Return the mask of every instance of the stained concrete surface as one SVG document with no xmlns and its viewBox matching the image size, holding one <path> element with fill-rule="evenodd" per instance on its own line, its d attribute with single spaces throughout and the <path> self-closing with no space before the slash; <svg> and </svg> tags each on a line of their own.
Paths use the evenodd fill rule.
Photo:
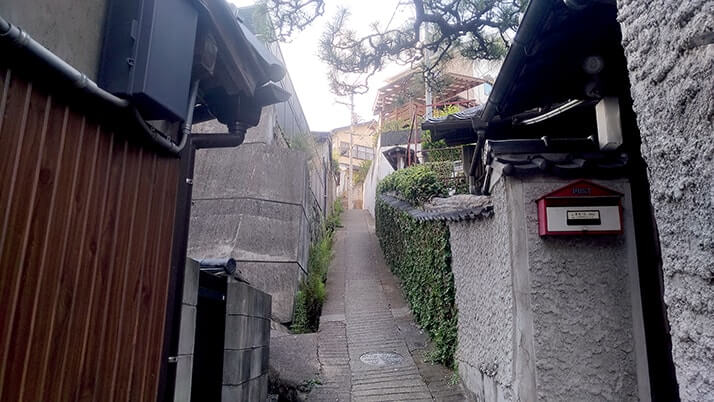
<svg viewBox="0 0 714 402">
<path fill-rule="evenodd" d="M 400 292 L 398 283 L 385 263 L 374 232 L 374 223 L 366 210 L 344 212 L 342 219 L 344 228 L 337 231 L 334 246 L 335 254 L 328 274 L 326 303 L 323 308 L 320 326 L 317 336 L 317 351 L 320 368 L 320 382 L 308 396 L 308 400 L 323 401 L 377 401 L 428 400 L 451 401 L 468 400 L 460 384 L 450 384 L 451 371 L 443 367 L 425 362 L 424 355 L 428 346 L 428 338 L 413 322 L 409 309 Z M 365 364 L 359 358 L 367 352 L 386 352 L 397 353 L 403 357 L 401 363 L 382 367 Z"/>
<path fill-rule="evenodd" d="M 194 259 L 229 257 L 236 259 L 241 276 L 255 287 L 270 294 L 273 298 L 273 319 L 283 323 L 292 321 L 294 297 L 301 277 L 305 273 L 311 228 L 311 205 L 308 198 L 307 167 L 305 153 L 276 146 L 253 142 L 233 149 L 202 150 L 197 152 L 195 169 L 188 251 L 188 255 Z"/>
<path fill-rule="evenodd" d="M 1 0 L 0 5 L 0 15 L 11 23 L 20 27 L 41 44 L 93 80 L 97 79 L 107 4 L 107 0 L 54 0 L 50 2 L 43 0 Z"/>
<path fill-rule="evenodd" d="M 287 334 L 278 330 L 272 330 L 270 341 L 270 368 L 275 388 L 283 387 L 273 391 L 285 393 L 292 389 L 302 389 L 318 379 L 320 366 L 317 357 L 317 334 L 313 333 L 307 334 Z"/>
</svg>

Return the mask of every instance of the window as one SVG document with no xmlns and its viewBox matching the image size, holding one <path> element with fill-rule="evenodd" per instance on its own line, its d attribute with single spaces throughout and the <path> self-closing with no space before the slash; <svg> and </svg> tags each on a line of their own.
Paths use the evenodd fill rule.
<svg viewBox="0 0 714 402">
<path fill-rule="evenodd" d="M 353 153 L 353 157 L 364 160 L 372 160 L 374 157 L 374 152 L 372 148 L 364 146 L 358 145 L 356 145 Z"/>
<path fill-rule="evenodd" d="M 370 147 L 359 145 L 353 145 L 353 150 L 352 157 L 356 159 L 369 160 L 374 160 L 374 150 Z M 340 142 L 340 156 L 349 156 L 349 142 Z"/>
</svg>

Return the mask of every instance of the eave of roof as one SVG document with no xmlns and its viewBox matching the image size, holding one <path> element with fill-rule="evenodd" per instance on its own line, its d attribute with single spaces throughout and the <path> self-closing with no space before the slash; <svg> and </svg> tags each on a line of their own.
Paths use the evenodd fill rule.
<svg viewBox="0 0 714 402">
<path fill-rule="evenodd" d="M 425 122 L 422 127 L 431 130 L 434 139 L 444 139 L 450 146 L 472 142 L 476 139 L 475 130 L 485 129 L 487 138 L 496 138 L 506 133 L 513 134 L 512 117 L 541 106 L 546 108 L 571 99 L 587 99 L 585 88 L 587 83 L 595 78 L 582 69 L 583 56 L 595 55 L 604 56 L 605 68 L 597 81 L 603 84 L 603 91 L 617 91 L 618 75 L 623 64 L 616 17 L 616 8 L 611 0 L 594 0 L 581 10 L 570 9 L 561 0 L 531 0 L 528 6 L 510 49 L 505 59 L 488 99 L 481 112 L 473 116 L 470 123 L 462 119 L 449 117 Z M 579 112 L 567 112 L 568 115 L 575 115 Z"/>
<path fill-rule="evenodd" d="M 586 56 L 601 56 L 604 60 L 605 68 L 599 75 L 600 81 L 611 81 L 620 73 L 619 68 L 623 61 L 615 0 L 590 0 L 577 7 L 568 5 L 575 2 L 565 2 L 558 0 L 531 0 L 490 94 L 479 120 L 482 126 L 498 116 L 505 117 L 539 106 L 555 104 L 569 99 L 585 97 L 586 82 L 595 78 L 583 70 L 583 61 Z"/>
<path fill-rule="evenodd" d="M 224 0 L 197 0 L 196 2 L 201 8 L 201 18 L 214 34 L 219 48 L 218 57 L 226 68 L 229 77 L 216 77 L 223 85 L 230 84 L 234 88 L 226 88 L 227 94 L 234 94 L 242 91 L 251 96 L 255 95 L 257 89 L 272 81 L 277 83 L 286 75 L 286 69 L 265 47 L 263 43 L 247 28 L 239 18 L 237 8 L 229 4 Z"/>
<path fill-rule="evenodd" d="M 329 141 L 331 138 L 331 132 L 321 131 L 312 131 L 311 133 L 317 142 L 322 142 Z"/>
<path fill-rule="evenodd" d="M 398 145 L 406 145 L 409 139 L 410 130 L 399 130 L 393 131 L 384 132 L 380 134 L 380 144 L 382 147 Z M 414 138 L 411 139 L 412 143 L 417 143 L 421 141 L 421 134 L 419 130 L 414 131 Z"/>
<path fill-rule="evenodd" d="M 423 122 L 421 126 L 423 130 L 430 130 L 433 141 L 444 140 L 449 145 L 457 145 L 474 142 L 475 134 L 472 127 L 472 120 L 479 117 L 483 110 L 483 104 L 475 107 L 466 109 L 462 111 L 442 117 L 436 118 L 430 118 Z"/>
<path fill-rule="evenodd" d="M 205 52 L 210 57 L 211 53 L 215 54 L 212 70 L 204 66 L 201 61 L 195 61 L 194 65 L 195 79 L 200 79 L 201 104 L 196 109 L 195 115 L 198 122 L 216 118 L 223 124 L 233 124 L 238 122 L 245 126 L 250 127 L 257 125 L 259 121 L 262 107 L 288 100 L 292 94 L 274 83 L 284 79 L 287 72 L 282 64 L 249 29 L 242 21 L 239 15 L 239 9 L 225 0 L 196 0 L 195 4 L 199 9 L 199 24 L 197 45 L 197 52 Z"/>
</svg>

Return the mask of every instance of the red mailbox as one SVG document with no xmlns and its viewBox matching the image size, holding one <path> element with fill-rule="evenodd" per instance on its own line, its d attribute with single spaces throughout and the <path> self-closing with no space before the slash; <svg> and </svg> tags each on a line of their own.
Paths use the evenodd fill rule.
<svg viewBox="0 0 714 402">
<path fill-rule="evenodd" d="M 539 235 L 582 235 L 621 234 L 623 230 L 622 219 L 622 194 L 586 180 L 579 180 L 543 196 L 536 201 L 538 206 Z"/>
</svg>

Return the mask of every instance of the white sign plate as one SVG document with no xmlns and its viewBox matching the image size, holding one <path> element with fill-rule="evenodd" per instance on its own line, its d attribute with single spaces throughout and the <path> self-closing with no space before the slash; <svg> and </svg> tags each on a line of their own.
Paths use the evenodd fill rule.
<svg viewBox="0 0 714 402">
<path fill-rule="evenodd" d="M 588 206 L 570 207 L 564 206 L 562 207 L 547 207 L 547 227 L 549 231 L 568 232 L 597 231 L 617 231 L 621 230 L 621 225 L 619 212 L 619 206 Z"/>
<path fill-rule="evenodd" d="M 596 210 L 589 210 L 577 211 L 567 210 L 567 225 L 597 225 L 601 224 L 600 211 Z"/>
</svg>

